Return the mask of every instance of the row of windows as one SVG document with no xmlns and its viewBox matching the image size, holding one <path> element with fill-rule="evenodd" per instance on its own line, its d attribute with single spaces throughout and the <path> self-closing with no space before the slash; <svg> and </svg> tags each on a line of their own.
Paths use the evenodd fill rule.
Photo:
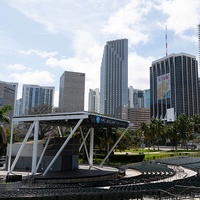
<svg viewBox="0 0 200 200">
<path fill-rule="evenodd" d="M 176 111 L 180 113 L 185 113 L 190 115 L 198 112 L 198 96 L 194 94 L 198 94 L 197 81 L 197 67 L 196 63 L 193 58 L 189 58 L 185 56 L 180 56 L 176 57 L 172 57 L 160 62 L 154 64 L 150 69 L 150 76 L 151 94 L 150 92 L 151 98 L 151 116 L 155 116 L 159 115 L 164 114 L 163 107 L 164 109 L 165 105 L 162 106 L 162 112 L 160 111 L 161 107 L 157 112 L 157 76 L 170 72 L 171 93 L 170 104 L 167 104 L 168 108 L 175 107 Z M 175 65 L 172 64 L 174 60 Z M 162 101 L 164 105 L 165 101 Z M 170 63 L 170 65 L 167 64 Z"/>
</svg>

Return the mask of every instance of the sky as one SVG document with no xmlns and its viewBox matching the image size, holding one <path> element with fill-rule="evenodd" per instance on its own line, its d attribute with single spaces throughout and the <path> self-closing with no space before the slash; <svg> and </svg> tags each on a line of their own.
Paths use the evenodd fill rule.
<svg viewBox="0 0 200 200">
<path fill-rule="evenodd" d="M 88 105 L 88 93 L 90 89 L 100 88 L 100 70 L 103 51 L 105 45 L 107 41 L 127 38 L 129 46 L 128 65 L 128 86 L 132 86 L 136 89 L 150 89 L 149 76 L 149 69 L 153 61 L 166 56 L 166 32 L 167 34 L 167 54 L 184 52 L 193 55 L 198 59 L 198 38 L 197 25 L 200 24 L 200 0 L 83 0 L 0 0 L 0 81 L 15 82 L 19 83 L 18 94 L 19 99 L 22 95 L 22 84 L 34 84 L 42 86 L 55 86 L 55 91 L 54 106 L 58 106 L 59 92 L 59 84 L 60 78 L 64 71 L 80 72 L 85 73 L 86 78 L 85 85 L 85 110 L 87 110 Z"/>
</svg>

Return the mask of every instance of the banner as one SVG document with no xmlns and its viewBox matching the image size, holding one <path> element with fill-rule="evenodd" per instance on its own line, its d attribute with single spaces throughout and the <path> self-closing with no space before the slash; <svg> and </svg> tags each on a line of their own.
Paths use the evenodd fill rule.
<svg viewBox="0 0 200 200">
<path fill-rule="evenodd" d="M 163 99 L 170 98 L 170 74 L 168 73 L 157 77 L 157 99 L 160 100 L 158 99 Z"/>
</svg>

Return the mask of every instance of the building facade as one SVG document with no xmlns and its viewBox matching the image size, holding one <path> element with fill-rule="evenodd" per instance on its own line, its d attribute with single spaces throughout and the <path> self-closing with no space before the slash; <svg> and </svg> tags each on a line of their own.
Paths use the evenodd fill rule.
<svg viewBox="0 0 200 200">
<path fill-rule="evenodd" d="M 129 104 L 129 108 L 144 108 L 144 92 L 143 90 L 135 89 L 134 90 L 133 86 L 129 86 L 128 91 L 129 91 L 128 95 L 129 93 L 128 97 L 129 101 L 128 100 Z"/>
<path fill-rule="evenodd" d="M 198 37 L 199 51 L 199 64 L 200 62 L 200 23 L 198 26 Z M 200 67 L 200 64 L 199 65 Z"/>
<path fill-rule="evenodd" d="M 150 122 L 150 108 L 129 108 L 128 111 L 128 121 L 133 125 L 131 126 L 133 129 L 137 129 L 139 128 L 141 123 L 143 122 L 148 123 Z"/>
<path fill-rule="evenodd" d="M 15 113 L 15 116 L 21 116 L 22 114 L 22 98 L 18 99 L 16 101 Z"/>
<path fill-rule="evenodd" d="M 101 66 L 100 91 L 100 113 L 113 117 L 123 119 L 127 119 L 128 105 L 128 39 L 119 39 L 121 40 L 108 41 L 104 48 L 103 56 Z"/>
<path fill-rule="evenodd" d="M 6 82 L 0 81 L 0 106 L 9 105 L 10 105 L 12 106 L 12 110 L 7 113 L 7 116 L 10 118 L 12 118 L 15 112 L 14 113 L 15 109 L 17 94 L 18 84 L 16 83 Z"/>
<path fill-rule="evenodd" d="M 153 62 L 150 68 L 150 94 L 151 118 L 163 119 L 161 120 L 167 119 L 167 109 L 173 109 L 174 115 L 174 120 L 179 115 L 183 113 L 190 117 L 194 115 L 199 113 L 199 101 L 198 78 L 198 65 L 195 56 L 184 53 L 178 54 L 172 54 L 163 58 L 157 60 Z"/>
<path fill-rule="evenodd" d="M 83 73 L 73 72 L 65 71 L 60 78 L 59 98 L 59 111 L 62 112 L 71 112 L 84 111 L 84 104 L 85 84 L 85 74 Z"/>
<path fill-rule="evenodd" d="M 42 86 L 34 85 L 30 85 L 24 84 L 23 87 L 21 105 L 21 112 L 19 111 L 17 111 L 23 115 L 26 115 L 37 112 L 40 112 L 41 107 L 46 107 L 43 112 L 44 113 L 51 113 L 54 103 L 54 95 L 55 87 Z M 19 103 L 20 105 L 20 102 Z"/>
<path fill-rule="evenodd" d="M 95 88 L 97 89 L 91 89 L 89 90 L 88 99 L 88 111 L 91 112 L 100 113 L 100 95 L 99 88 Z"/>
<path fill-rule="evenodd" d="M 145 91 L 144 89 L 144 107 L 146 108 L 150 108 L 150 89 L 146 89 Z"/>
</svg>

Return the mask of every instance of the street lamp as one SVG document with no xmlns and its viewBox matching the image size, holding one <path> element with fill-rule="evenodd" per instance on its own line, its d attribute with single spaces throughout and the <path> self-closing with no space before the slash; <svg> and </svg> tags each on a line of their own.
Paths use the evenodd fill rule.
<svg viewBox="0 0 200 200">
<path fill-rule="evenodd" d="M 144 131 L 142 131 L 141 141 L 142 141 L 141 147 L 142 149 L 142 154 L 144 154 L 144 150 L 145 146 L 144 141 L 145 137 L 144 136 Z"/>
</svg>

